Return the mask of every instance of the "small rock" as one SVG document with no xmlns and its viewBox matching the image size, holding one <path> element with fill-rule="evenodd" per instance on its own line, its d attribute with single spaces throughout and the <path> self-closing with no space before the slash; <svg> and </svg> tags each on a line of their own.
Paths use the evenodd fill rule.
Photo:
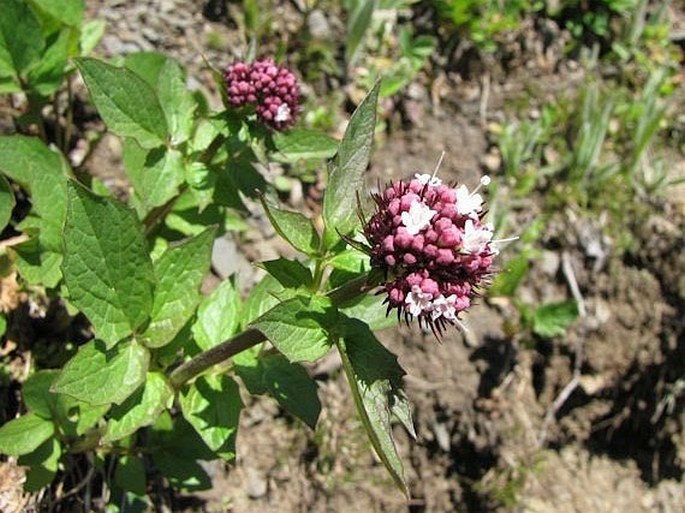
<svg viewBox="0 0 685 513">
<path fill-rule="evenodd" d="M 252 499 L 257 499 L 264 496 L 267 491 L 267 482 L 260 472 L 248 466 L 246 470 L 247 476 L 247 494 Z"/>
<path fill-rule="evenodd" d="M 488 172 L 495 173 L 500 169 L 502 160 L 500 155 L 498 151 L 494 151 L 483 156 L 481 160 L 481 164 Z"/>
<path fill-rule="evenodd" d="M 542 257 L 540 264 L 541 269 L 544 274 L 550 277 L 552 277 L 556 275 L 558 271 L 560 262 L 560 257 L 558 253 L 553 251 L 547 250 L 543 252 Z"/>
<path fill-rule="evenodd" d="M 310 33 L 314 39 L 324 40 L 328 40 L 332 37 L 330 25 L 326 17 L 321 10 L 315 9 L 310 14 L 308 20 L 308 28 Z"/>
<path fill-rule="evenodd" d="M 449 452 L 450 448 L 450 437 L 446 427 L 444 423 L 435 422 L 432 427 L 436 440 L 440 449 L 445 452 Z"/>
</svg>

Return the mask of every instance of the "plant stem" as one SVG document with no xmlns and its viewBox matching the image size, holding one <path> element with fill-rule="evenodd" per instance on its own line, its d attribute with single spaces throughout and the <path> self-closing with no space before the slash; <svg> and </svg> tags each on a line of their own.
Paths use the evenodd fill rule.
<svg viewBox="0 0 685 513">
<path fill-rule="evenodd" d="M 171 372 L 169 379 L 170 384 L 177 390 L 185 383 L 209 368 L 253 346 L 266 340 L 265 336 L 259 331 L 253 329 L 249 329 L 232 338 L 194 357 Z"/>
</svg>

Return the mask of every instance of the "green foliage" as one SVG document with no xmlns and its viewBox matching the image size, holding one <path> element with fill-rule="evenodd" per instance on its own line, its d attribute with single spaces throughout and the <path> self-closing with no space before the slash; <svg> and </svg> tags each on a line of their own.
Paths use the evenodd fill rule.
<svg viewBox="0 0 685 513">
<path fill-rule="evenodd" d="M 36 369 L 23 387 L 23 413 L 0 428 L 0 451 L 30 467 L 25 488 L 34 491 L 50 484 L 60 470 L 70 473 L 83 452 L 111 491 L 112 509 L 144 508 L 148 467 L 140 460 L 143 453 L 169 484 L 181 490 L 207 489 L 212 482 L 197 460 L 234 460 L 243 395 L 269 395 L 284 409 L 314 429 L 321 411 L 317 385 L 299 362 L 314 362 L 332 350 L 340 351 L 349 368 L 346 372 L 372 444 L 396 481 L 406 492 L 401 465 L 390 432 L 391 415 L 413 433 L 409 407 L 401 388 L 402 371 L 394 357 L 378 343 L 369 329 L 389 325 L 379 299 L 365 295 L 370 279 L 368 257 L 348 247 L 343 237 L 358 232 L 357 195 L 362 193 L 375 132 L 377 101 L 382 86 L 378 80 L 354 113 L 341 142 L 311 130 L 298 129 L 274 135 L 259 124 L 253 112 L 232 109 L 213 112 L 186 87 L 184 70 L 174 61 L 156 53 L 129 54 L 118 66 L 91 58 L 73 59 L 108 130 L 124 139 L 124 166 L 132 188 L 125 204 L 95 179 L 90 186 L 81 171 L 73 172 L 57 148 L 23 135 L 0 137 L 0 224 L 20 233 L 25 241 L 10 248 L 6 268 L 17 272 L 22 286 L 48 288 L 50 299 L 67 301 L 71 313 L 89 321 L 93 336 L 59 369 Z M 81 27 L 83 3 L 10 0 L 11 18 L 26 29 L 23 35 L 8 40 L 6 27 L 0 27 L 0 78 L 7 84 L 52 91 L 63 84 L 65 66 L 60 57 L 81 45 L 91 48 L 99 26 Z M 214 242 L 224 231 L 246 227 L 247 199 L 260 200 L 277 233 L 294 248 L 298 256 L 261 263 L 267 274 L 243 301 L 235 279 L 230 277 L 203 299 L 199 290 L 209 270 Z M 322 215 L 324 229 L 302 214 L 280 207 L 273 189 L 256 166 L 275 161 L 299 164 L 332 157 Z M 403 36 L 403 44 L 418 61 L 429 54 L 429 40 Z M 17 48 L 49 32 L 55 45 L 39 44 L 22 54 Z M 18 190 L 28 213 L 13 214 Z"/>
<path fill-rule="evenodd" d="M 517 28 L 525 15 L 542 10 L 543 2 L 532 0 L 520 0 L 501 2 L 495 0 L 432 0 L 440 18 L 452 25 L 456 31 L 462 33 L 477 46 L 487 52 L 494 52 L 497 48 L 497 37 L 503 33 Z"/>
</svg>

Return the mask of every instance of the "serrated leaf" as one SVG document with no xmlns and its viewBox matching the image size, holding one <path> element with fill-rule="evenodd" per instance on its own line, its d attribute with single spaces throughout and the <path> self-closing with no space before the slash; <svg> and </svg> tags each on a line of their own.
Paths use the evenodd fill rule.
<svg viewBox="0 0 685 513">
<path fill-rule="evenodd" d="M 10 456 L 18 456 L 31 453 L 52 436 L 54 432 L 54 424 L 49 420 L 45 419 L 34 413 L 28 413 L 22 416 L 5 423 L 0 429 L 0 453 Z"/>
<path fill-rule="evenodd" d="M 319 235 L 313 225 L 311 220 L 299 213 L 280 209 L 274 205 L 269 204 L 265 198 L 261 195 L 260 199 L 272 225 L 279 235 L 299 251 L 308 255 L 315 255 L 319 253 L 320 240 Z"/>
<path fill-rule="evenodd" d="M 324 242 L 328 248 L 333 247 L 340 239 L 338 232 L 342 234 L 348 234 L 358 225 L 357 206 L 357 194 L 364 190 L 364 175 L 369 164 L 375 128 L 376 110 L 380 82 L 376 81 L 374 86 L 357 108 L 351 118 L 335 157 L 329 163 L 329 179 L 324 199 L 323 210 L 323 216 L 325 224 Z"/>
<path fill-rule="evenodd" d="M 544 304 L 536 309 L 533 316 L 533 332 L 542 337 L 551 337 L 564 335 L 567 329 L 578 317 L 578 307 L 576 301 L 567 301 L 563 302 Z"/>
<path fill-rule="evenodd" d="M 102 342 L 96 340 L 88 343 L 81 347 L 77 354 L 67 363 L 52 387 L 53 392 L 67 395 L 93 406 L 123 403 L 145 380 L 150 358 L 149 351 L 135 340 L 120 344 L 115 348 L 107 350 Z"/>
<path fill-rule="evenodd" d="M 2 11 L 0 18 L 0 77 L 12 77 L 14 83 L 19 84 L 18 79 L 33 64 L 39 59 L 44 46 L 44 42 L 39 21 L 26 3 L 21 0 L 3 0 Z"/>
<path fill-rule="evenodd" d="M 185 176 L 185 166 L 182 155 L 178 150 L 161 147 L 148 150 L 141 147 L 135 139 L 127 138 L 124 143 L 123 160 L 127 175 L 131 181 L 138 204 L 137 210 L 142 218 L 154 208 L 163 205 L 177 194 Z"/>
<path fill-rule="evenodd" d="M 148 372 L 144 385 L 119 406 L 115 406 L 110 413 L 105 434 L 102 439 L 105 444 L 121 439 L 134 433 L 140 428 L 154 424 L 161 412 L 166 409 L 173 398 L 174 391 L 160 372 Z"/>
<path fill-rule="evenodd" d="M 193 96 L 186 86 L 185 74 L 177 62 L 171 59 L 167 59 L 160 71 L 158 79 L 157 90 L 160 103 L 165 114 L 171 137 L 171 144 L 179 144 L 185 141 L 190 137 L 194 121 L 194 113 L 197 105 Z"/>
<path fill-rule="evenodd" d="M 287 259 L 282 257 L 275 260 L 262 262 L 258 264 L 286 288 L 290 288 L 309 287 L 312 283 L 313 278 L 310 270 L 301 263 L 297 261 Z"/>
<path fill-rule="evenodd" d="M 30 454 L 26 454 L 18 458 L 17 463 L 19 465 L 29 467 L 23 487 L 26 492 L 36 492 L 48 485 L 52 482 L 57 472 L 62 452 L 61 446 L 57 438 L 51 437 Z"/>
<path fill-rule="evenodd" d="M 239 415 L 243 405 L 241 401 L 237 384 L 229 377 L 225 375 L 202 375 L 180 393 L 180 402 L 184 417 L 195 429 L 211 450 L 224 459 L 229 461 L 235 458 L 235 442 L 238 426 Z"/>
<path fill-rule="evenodd" d="M 297 128 L 274 134 L 273 139 L 274 144 L 278 152 L 273 156 L 278 160 L 294 163 L 300 160 L 309 159 L 325 159 L 332 158 L 335 154 L 337 150 L 338 144 L 337 140 L 323 133 L 314 130 Z"/>
<path fill-rule="evenodd" d="M 402 388 L 401 380 L 404 372 L 397 362 L 397 358 L 381 345 L 365 323 L 341 316 L 343 337 L 338 343 L 343 365 L 359 415 L 372 445 L 386 468 L 399 488 L 408 496 L 408 491 L 404 476 L 403 465 L 398 455 L 391 429 L 391 414 L 395 414 L 412 435 L 415 436 L 411 415 L 407 400 Z"/>
<path fill-rule="evenodd" d="M 297 297 L 278 304 L 251 323 L 250 327 L 257 329 L 291 362 L 306 361 L 313 361 L 325 355 L 329 350 L 331 346 L 328 336 L 327 330 L 335 321 L 335 314 L 328 299 L 319 295 L 308 298 Z"/>
<path fill-rule="evenodd" d="M 11 218 L 12 211 L 15 205 L 15 200 L 14 195 L 10 186 L 6 179 L 0 174 L 0 231 L 2 231 L 9 222 Z"/>
<path fill-rule="evenodd" d="M 154 269 L 157 281 L 149 325 L 141 337 L 149 347 L 160 347 L 170 342 L 191 317 L 200 300 L 200 287 L 203 279 L 209 270 L 212 250 L 216 230 L 210 227 L 197 236 L 179 245 L 170 248 L 155 262 Z"/>
<path fill-rule="evenodd" d="M 78 185 L 70 183 L 68 190 L 68 209 L 64 232 L 64 255 L 62 269 L 71 302 L 85 314 L 93 325 L 98 336 L 110 347 L 139 328 L 149 317 L 153 301 L 152 293 L 155 277 L 140 224 L 132 210 L 112 199 L 97 196 Z"/>
<path fill-rule="evenodd" d="M 235 288 L 234 279 L 227 279 L 200 303 L 197 314 L 197 319 L 192 327 L 193 336 L 198 346 L 203 350 L 207 350 L 230 338 L 237 330 L 240 320 L 239 315 L 241 307 L 239 292 Z"/>
<path fill-rule="evenodd" d="M 304 422 L 314 430 L 321 410 L 321 404 L 318 397 L 316 384 L 309 376 L 305 368 L 298 364 L 290 363 L 284 356 L 277 354 L 267 354 L 260 357 L 254 352 L 246 351 L 237 355 L 233 359 L 236 371 L 251 394 L 258 395 L 269 393 L 287 411 Z"/>
<path fill-rule="evenodd" d="M 74 59 L 91 94 L 91 98 L 110 131 L 122 136 L 135 138 L 143 148 L 153 148 L 164 144 L 169 134 L 166 118 L 154 89 L 135 73 L 126 68 L 118 68 L 92 58 L 83 58 Z"/>
</svg>

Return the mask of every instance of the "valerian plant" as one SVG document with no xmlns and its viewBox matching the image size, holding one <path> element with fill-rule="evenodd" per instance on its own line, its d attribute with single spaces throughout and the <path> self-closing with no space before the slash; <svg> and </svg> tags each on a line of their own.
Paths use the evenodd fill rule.
<svg viewBox="0 0 685 513">
<path fill-rule="evenodd" d="M 321 410 L 317 387 L 304 365 L 337 350 L 361 421 L 374 449 L 397 485 L 409 494 L 390 426 L 396 419 L 414 436 L 410 407 L 402 387 L 403 369 L 373 332 L 394 322 L 385 316 L 392 308 L 408 321 L 415 316 L 438 334 L 455 324 L 492 273 L 492 261 L 497 252 L 491 226 L 483 222 L 483 201 L 477 191 L 443 184 L 435 176 L 423 175 L 393 184 L 375 196 L 375 212 L 366 212 L 364 177 L 371 154 L 380 84 L 376 83 L 354 113 L 341 141 L 293 126 L 301 106 L 295 75 L 268 59 L 232 64 L 218 79 L 224 93 L 224 109 L 213 113 L 200 96 L 187 90 L 182 68 L 174 61 L 156 53 L 131 54 L 116 66 L 88 57 L 74 61 L 107 128 L 124 139 L 124 163 L 131 187 L 127 206 L 99 187 L 77 179 L 63 154 L 38 139 L 22 135 L 0 137 L 0 191 L 9 206 L 19 192 L 30 195 L 31 211 L 19 220 L 5 207 L 0 221 L 21 236 L 6 248 L 4 269 L 17 272 L 23 284 L 41 287 L 87 318 L 94 334 L 62 368 L 36 370 L 23 385 L 21 415 L 0 427 L 0 451 L 29 468 L 26 490 L 39 490 L 79 460 L 108 483 L 112 508 L 145 502 L 147 475 L 153 468 L 180 490 L 208 488 L 210 480 L 198 460 L 234 460 L 237 429 L 245 395 L 270 395 L 289 413 L 314 429 Z M 213 242 L 222 231 L 244 227 L 244 196 L 257 197 L 277 233 L 300 255 L 295 259 L 280 258 L 260 263 L 267 275 L 243 298 L 231 277 L 206 296 L 200 295 L 200 284 L 209 270 Z M 295 162 L 304 158 L 330 158 L 320 223 L 278 204 L 254 164 L 273 159 Z"/>
</svg>

